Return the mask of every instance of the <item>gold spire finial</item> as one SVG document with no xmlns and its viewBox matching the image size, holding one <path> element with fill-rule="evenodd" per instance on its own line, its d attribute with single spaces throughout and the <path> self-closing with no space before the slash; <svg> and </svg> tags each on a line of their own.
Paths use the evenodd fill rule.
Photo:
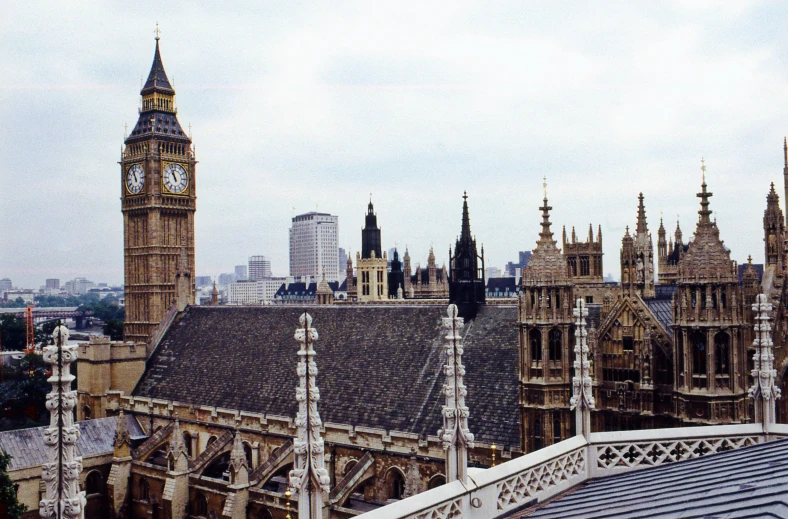
<svg viewBox="0 0 788 519">
<path fill-rule="evenodd" d="M 128 124 L 126 123 L 124 123 L 124 140 L 127 139 L 128 135 Z"/>
<path fill-rule="evenodd" d="M 290 490 L 290 487 L 288 487 L 285 493 L 286 503 L 287 512 L 286 519 L 292 519 L 290 512 L 291 503 L 290 502 L 292 494 Z"/>
<path fill-rule="evenodd" d="M 160 30 L 158 20 L 156 23 L 156 27 L 154 31 L 155 36 L 155 40 L 158 41 L 160 40 Z"/>
<path fill-rule="evenodd" d="M 546 176 L 544 176 L 543 179 L 543 186 L 544 198 L 547 199 L 547 189 Z"/>
</svg>

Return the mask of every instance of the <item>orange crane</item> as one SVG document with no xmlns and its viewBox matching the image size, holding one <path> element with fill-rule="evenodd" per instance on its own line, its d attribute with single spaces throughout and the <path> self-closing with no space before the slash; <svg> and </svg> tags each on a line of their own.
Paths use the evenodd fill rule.
<svg viewBox="0 0 788 519">
<path fill-rule="evenodd" d="M 27 306 L 25 314 L 26 316 L 26 353 L 32 353 L 35 347 L 34 336 L 33 306 Z"/>
</svg>

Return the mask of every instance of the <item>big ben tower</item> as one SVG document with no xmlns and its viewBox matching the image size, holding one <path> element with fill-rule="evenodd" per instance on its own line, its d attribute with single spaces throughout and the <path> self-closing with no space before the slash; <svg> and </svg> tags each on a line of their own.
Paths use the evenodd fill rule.
<svg viewBox="0 0 788 519">
<path fill-rule="evenodd" d="M 195 158 L 190 139 L 184 132 L 176 117 L 175 92 L 167 77 L 161 59 L 157 29 L 154 59 L 147 80 L 142 88 L 138 122 L 126 139 L 121 158 L 121 196 L 124 225 L 124 252 L 126 315 L 124 334 L 127 341 L 146 342 L 177 298 L 182 302 L 194 303 L 193 273 L 195 268 L 194 223 L 196 200 Z"/>
</svg>

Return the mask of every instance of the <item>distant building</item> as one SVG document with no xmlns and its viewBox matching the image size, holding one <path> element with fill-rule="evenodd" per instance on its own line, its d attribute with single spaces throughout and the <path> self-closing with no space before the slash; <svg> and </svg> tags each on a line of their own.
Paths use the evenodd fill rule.
<svg viewBox="0 0 788 519">
<path fill-rule="evenodd" d="M 33 290 L 27 289 L 16 289 L 18 290 L 11 289 L 3 292 L 4 297 L 5 301 L 10 302 L 16 301 L 16 300 L 21 298 L 25 304 L 30 304 L 34 302 L 35 294 Z"/>
<path fill-rule="evenodd" d="M 526 267 L 532 255 L 532 251 L 519 251 L 519 257 L 518 262 L 508 262 L 504 269 L 504 275 L 509 276 L 517 277 L 519 279 L 522 269 Z"/>
<path fill-rule="evenodd" d="M 211 285 L 213 281 L 211 276 L 199 276 L 195 277 L 195 284 L 196 288 L 206 287 Z"/>
<path fill-rule="evenodd" d="M 227 302 L 230 304 L 259 304 L 273 301 L 277 292 L 286 282 L 286 278 L 269 278 L 260 280 L 244 280 L 233 283 L 228 286 L 228 298 Z"/>
<path fill-rule="evenodd" d="M 325 271 L 328 281 L 337 281 L 339 272 L 338 233 L 338 217 L 325 213 L 311 212 L 293 217 L 289 234 L 290 251 L 289 252 L 290 262 L 289 275 L 294 276 L 309 276 L 318 277 Z"/>
<path fill-rule="evenodd" d="M 65 283 L 64 287 L 67 293 L 71 295 L 81 295 L 85 294 L 92 288 L 96 286 L 92 281 L 90 281 L 83 277 L 79 277 Z"/>
<path fill-rule="evenodd" d="M 345 274 L 345 269 L 347 262 L 348 258 L 347 251 L 343 248 L 338 248 L 338 275 L 340 280 Z"/>
<path fill-rule="evenodd" d="M 269 259 L 266 256 L 259 255 L 255 256 L 250 256 L 248 263 L 248 275 L 245 279 L 253 281 L 272 277 L 271 264 Z M 237 272 L 237 266 L 236 268 L 236 274 Z"/>
<path fill-rule="evenodd" d="M 52 278 L 53 279 L 46 279 L 45 284 L 45 288 L 48 289 L 55 290 L 59 290 L 60 288 L 60 279 L 56 279 Z"/>
<path fill-rule="evenodd" d="M 7 290 L 9 290 L 13 288 L 13 284 L 11 280 L 7 278 L 2 278 L 4 279 L 0 279 L 0 292 Z"/>
<path fill-rule="evenodd" d="M 507 277 L 489 278 L 486 283 L 486 298 L 513 298 L 519 296 L 520 292 L 520 288 L 517 282 L 517 278 L 513 277 Z"/>
<path fill-rule="evenodd" d="M 236 279 L 235 273 L 221 273 L 218 278 L 218 284 L 225 286 L 232 284 L 230 283 L 235 283 Z"/>
<path fill-rule="evenodd" d="M 487 267 L 485 271 L 485 281 L 490 280 L 488 279 L 498 278 L 502 277 L 502 272 L 500 268 L 496 267 Z"/>
<path fill-rule="evenodd" d="M 248 270 L 246 265 L 236 265 L 234 271 L 235 271 L 236 279 L 239 281 L 246 280 L 249 278 L 248 275 Z"/>
</svg>

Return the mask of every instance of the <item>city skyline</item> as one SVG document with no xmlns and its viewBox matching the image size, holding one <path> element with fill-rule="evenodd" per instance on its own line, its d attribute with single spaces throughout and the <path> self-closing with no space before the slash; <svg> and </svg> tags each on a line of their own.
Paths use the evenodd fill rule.
<svg viewBox="0 0 788 519">
<path fill-rule="evenodd" d="M 293 212 L 327 211 L 342 218 L 338 245 L 354 255 L 361 245 L 360 232 L 370 191 L 383 233 L 383 249 L 408 247 L 415 263 L 424 263 L 432 245 L 439 265 L 448 262 L 448 248 L 459 233 L 462 191 L 468 190 L 472 225 L 490 266 L 501 268 L 521 250 L 532 250 L 538 237 L 543 176 L 547 181 L 557 239 L 562 225 L 584 237 L 588 224 L 603 226 L 605 271 L 619 277 L 618 256 L 625 227 L 635 225 L 638 192 L 644 192 L 649 229 L 655 238 L 661 211 L 671 234 L 678 214 L 687 238 L 696 221 L 701 157 L 706 159 L 712 209 L 734 260 L 763 262 L 763 240 L 750 230 L 760 227 L 770 181 L 782 196 L 782 138 L 788 131 L 785 103 L 787 37 L 780 31 L 786 8 L 763 2 L 669 4 L 663 7 L 598 5 L 593 8 L 523 8 L 517 3 L 501 4 L 494 13 L 473 2 L 456 6 L 398 3 L 397 8 L 348 4 L 302 7 L 246 4 L 244 21 L 206 5 L 194 13 L 175 5 L 158 8 L 155 17 L 129 7 L 110 5 L 84 11 L 3 5 L 3 69 L 17 71 L 0 79 L 3 135 L 0 217 L 8 229 L 0 255 L 0 274 L 21 287 L 36 288 L 48 278 L 70 279 L 83 276 L 113 284 L 122 283 L 123 266 L 118 157 L 125 122 L 132 128 L 139 99 L 139 77 L 148 73 L 153 52 L 153 26 L 160 21 L 163 62 L 177 90 L 178 115 L 185 128 L 191 124 L 200 172 L 200 201 L 196 217 L 196 275 L 227 273 L 246 256 L 261 251 L 270 257 L 275 275 L 286 273 L 289 223 Z M 202 31 L 218 36 L 206 39 L 196 36 Z"/>
</svg>

